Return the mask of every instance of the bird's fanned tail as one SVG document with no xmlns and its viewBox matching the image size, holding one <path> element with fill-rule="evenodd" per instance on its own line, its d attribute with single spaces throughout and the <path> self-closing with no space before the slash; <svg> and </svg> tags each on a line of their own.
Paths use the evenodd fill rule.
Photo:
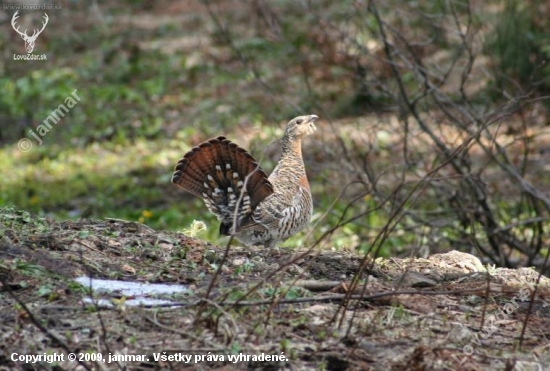
<svg viewBox="0 0 550 371">
<path fill-rule="evenodd" d="M 237 228 L 240 223 L 249 221 L 253 211 L 260 202 L 273 193 L 273 187 L 265 173 L 251 155 L 245 150 L 224 137 L 220 136 L 200 144 L 187 153 L 177 164 L 172 178 L 172 182 L 187 191 L 204 199 L 205 203 L 210 211 L 216 215 L 221 222 L 220 233 L 226 235 L 233 224 L 233 217 L 237 211 Z M 240 197 L 239 211 L 235 210 Z"/>
</svg>

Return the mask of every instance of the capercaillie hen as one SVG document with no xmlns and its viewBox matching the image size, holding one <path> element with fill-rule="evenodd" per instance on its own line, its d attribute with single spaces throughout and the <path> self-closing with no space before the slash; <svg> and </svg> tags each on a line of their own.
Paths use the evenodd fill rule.
<svg viewBox="0 0 550 371">
<path fill-rule="evenodd" d="M 269 177 L 247 151 L 222 136 L 206 141 L 193 148 L 178 161 L 171 182 L 187 191 L 203 199 L 207 207 L 220 221 L 220 234 L 233 236 L 246 245 L 263 245 L 267 247 L 275 247 L 277 243 L 286 239 L 306 227 L 311 218 L 313 210 L 311 193 L 302 156 L 301 145 L 302 138 L 313 133 L 316 129 L 314 122 L 319 116 L 310 115 L 293 118 L 287 125 L 282 140 L 282 153 L 279 162 Z"/>
</svg>

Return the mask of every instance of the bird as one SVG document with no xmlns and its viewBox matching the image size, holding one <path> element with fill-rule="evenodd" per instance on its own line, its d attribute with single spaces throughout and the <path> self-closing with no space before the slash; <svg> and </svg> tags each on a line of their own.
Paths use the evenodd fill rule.
<svg viewBox="0 0 550 371">
<path fill-rule="evenodd" d="M 208 140 L 191 149 L 176 163 L 171 182 L 188 192 L 203 199 L 207 207 L 220 221 L 219 233 L 223 236 L 231 235 L 247 246 L 257 246 L 262 245 L 266 248 L 272 248 L 282 241 L 302 230 L 309 224 L 313 213 L 313 204 L 311 192 L 302 155 L 301 143 L 303 138 L 315 132 L 317 115 L 297 116 L 289 121 L 284 132 L 280 159 L 271 174 L 267 175 L 250 153 L 225 137 L 221 136 Z"/>
</svg>

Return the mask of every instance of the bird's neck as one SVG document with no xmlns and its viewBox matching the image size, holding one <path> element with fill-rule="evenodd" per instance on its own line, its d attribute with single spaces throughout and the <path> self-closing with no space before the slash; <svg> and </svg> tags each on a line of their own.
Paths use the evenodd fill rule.
<svg viewBox="0 0 550 371">
<path fill-rule="evenodd" d="M 281 161 L 285 158 L 293 158 L 297 159 L 302 160 L 301 138 L 284 137 L 282 143 L 282 148 Z"/>
<path fill-rule="evenodd" d="M 301 142 L 301 138 L 292 138 L 284 137 L 282 143 L 282 152 L 281 157 L 273 173 L 277 177 L 277 182 L 285 182 L 292 181 L 292 179 L 300 178 L 305 176 L 305 168 L 302 157 Z"/>
<path fill-rule="evenodd" d="M 293 189 L 299 185 L 305 189 L 309 189 L 309 185 L 302 156 L 301 143 L 301 138 L 292 138 L 284 137 L 282 143 L 282 152 L 280 160 L 270 176 L 269 179 L 272 183 L 276 193 L 282 189 Z"/>
</svg>

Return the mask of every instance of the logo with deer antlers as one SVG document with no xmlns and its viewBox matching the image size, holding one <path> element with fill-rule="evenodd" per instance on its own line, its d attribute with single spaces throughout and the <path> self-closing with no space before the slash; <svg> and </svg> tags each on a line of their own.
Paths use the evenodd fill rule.
<svg viewBox="0 0 550 371">
<path fill-rule="evenodd" d="M 39 32 L 36 28 L 31 36 L 27 35 L 27 29 L 23 32 L 19 31 L 19 25 L 16 29 L 16 20 L 19 16 L 18 15 L 18 11 L 16 11 L 12 18 L 11 24 L 13 28 L 17 33 L 21 35 L 21 36 L 25 42 L 25 47 L 28 54 L 32 53 L 34 48 L 37 37 L 42 33 L 47 24 L 49 19 L 46 13 L 44 15 L 45 22 L 43 22 L 43 27 Z"/>
</svg>

